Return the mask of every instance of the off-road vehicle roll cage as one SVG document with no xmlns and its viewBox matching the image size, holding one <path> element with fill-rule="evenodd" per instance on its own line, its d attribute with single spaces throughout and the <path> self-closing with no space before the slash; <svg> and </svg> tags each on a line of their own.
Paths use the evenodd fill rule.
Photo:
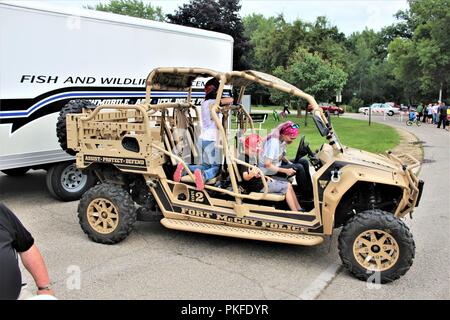
<svg viewBox="0 0 450 320">
<path fill-rule="evenodd" d="M 324 236 L 332 235 L 334 228 L 344 226 L 339 239 L 341 257 L 344 263 L 358 278 L 367 279 L 369 270 L 382 272 L 382 282 L 389 282 L 403 275 L 412 263 L 414 245 L 407 226 L 399 219 L 412 212 L 418 204 L 423 185 L 414 172 L 420 162 L 408 155 L 376 155 L 343 146 L 333 129 L 332 125 L 312 96 L 278 78 L 254 70 L 222 72 L 199 68 L 156 68 L 148 75 L 146 83 L 146 98 L 142 104 L 124 105 L 83 106 L 78 113 L 61 114 L 66 121 L 67 138 L 62 139 L 59 131 L 60 141 L 67 141 L 63 148 L 75 153 L 78 167 L 96 174 L 101 182 L 84 195 L 79 204 L 79 217 L 82 228 L 92 240 L 104 243 L 115 243 L 124 239 L 130 232 L 135 220 L 159 220 L 167 228 L 260 240 L 306 245 L 315 245 L 323 242 Z M 321 135 L 328 140 L 315 154 L 302 137 L 296 157 L 307 155 L 315 171 L 312 177 L 314 198 L 308 207 L 308 212 L 296 212 L 285 209 L 284 195 L 268 193 L 266 176 L 259 168 L 240 160 L 237 154 L 239 138 L 229 139 L 232 112 L 236 117 L 240 129 L 254 132 L 253 120 L 241 104 L 246 87 L 254 83 L 307 100 L 313 107 L 313 119 Z M 220 81 L 215 102 L 210 111 L 211 118 L 216 124 L 220 138 L 216 147 L 223 151 L 224 163 L 219 181 L 209 181 L 203 190 L 197 190 L 193 184 L 194 178 L 187 162 L 200 152 L 195 148 L 201 115 L 192 101 L 192 83 L 195 79 L 213 77 Z M 264 187 L 261 193 L 243 193 L 239 186 L 241 178 L 237 169 L 238 164 L 258 169 Z M 156 91 L 186 92 L 185 101 L 156 104 L 151 95 Z M 220 101 L 228 85 L 239 91 L 233 105 L 221 106 Z M 181 162 L 187 174 L 180 183 L 172 180 L 174 166 Z M 178 129 L 183 129 L 186 134 L 180 135 Z M 229 185 L 221 184 L 225 178 Z"/>
</svg>

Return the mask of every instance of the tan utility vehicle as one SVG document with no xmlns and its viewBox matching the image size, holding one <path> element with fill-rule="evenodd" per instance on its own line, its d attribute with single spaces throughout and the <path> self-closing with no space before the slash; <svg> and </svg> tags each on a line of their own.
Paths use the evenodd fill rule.
<svg viewBox="0 0 450 320">
<path fill-rule="evenodd" d="M 61 111 L 58 134 L 63 148 L 76 155 L 77 167 L 94 173 L 101 182 L 85 193 L 79 203 L 78 216 L 83 231 L 95 242 L 114 244 L 126 238 L 132 230 L 136 220 L 160 221 L 166 228 L 242 238 L 311 246 L 320 244 L 338 228 L 343 226 L 339 236 L 339 252 L 345 267 L 359 279 L 366 280 L 378 275 L 381 283 L 393 281 L 407 272 L 414 258 L 415 246 L 411 233 L 401 218 L 413 212 L 419 201 L 423 186 L 413 171 L 420 163 L 409 155 L 378 155 L 342 146 L 330 122 L 312 96 L 273 76 L 255 71 L 234 71 L 226 73 L 194 68 L 156 68 L 147 77 L 146 102 L 135 105 L 105 105 L 96 107 L 82 101 L 73 102 Z M 267 193 L 266 176 L 260 171 L 264 192 L 244 194 L 239 187 L 241 178 L 236 164 L 253 167 L 238 159 L 239 134 L 254 131 L 252 120 L 240 103 L 246 87 L 255 83 L 304 99 L 313 106 L 313 119 L 320 133 L 327 141 L 314 153 L 302 137 L 296 157 L 307 155 L 314 170 L 312 176 L 314 200 L 300 202 L 307 212 L 287 211 L 284 195 Z M 226 84 L 240 90 L 236 105 L 220 106 L 218 102 L 211 108 L 211 117 L 219 128 L 220 140 L 216 147 L 222 150 L 223 162 L 219 176 L 207 182 L 204 190 L 197 190 L 193 182 L 194 176 L 187 165 L 200 151 L 195 147 L 201 117 L 192 101 L 192 81 L 200 77 L 214 77 L 220 81 L 216 102 L 221 98 Z M 186 102 L 151 104 L 154 90 L 185 91 L 187 96 Z M 182 163 L 188 173 L 180 182 L 173 181 L 173 173 L 177 163 Z M 232 137 L 231 123 L 239 125 L 240 131 Z M 61 129 L 67 129 L 67 139 Z"/>
</svg>

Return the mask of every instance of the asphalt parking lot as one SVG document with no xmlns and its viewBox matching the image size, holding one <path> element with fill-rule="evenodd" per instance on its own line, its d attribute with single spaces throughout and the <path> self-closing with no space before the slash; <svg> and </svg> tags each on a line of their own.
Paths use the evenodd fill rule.
<svg viewBox="0 0 450 320">
<path fill-rule="evenodd" d="M 414 212 L 414 219 L 405 220 L 412 230 L 416 245 L 416 257 L 410 270 L 404 277 L 388 285 L 375 286 L 356 280 L 341 268 L 337 250 L 337 235 L 316 247 L 302 247 L 174 231 L 166 229 L 158 223 L 136 223 L 136 229 L 124 242 L 111 246 L 93 243 L 83 233 L 76 218 L 78 201 L 65 203 L 54 200 L 45 189 L 45 171 L 32 171 L 24 177 L 13 178 L 0 174 L 0 199 L 13 210 L 32 233 L 44 256 L 55 285 L 55 292 L 59 299 L 450 299 L 450 222 L 449 187 L 450 133 L 428 126 L 406 128 L 405 124 L 393 119 L 379 119 L 373 120 L 401 127 L 415 134 L 423 145 L 426 158 L 420 176 L 426 183 L 420 207 Z M 29 273 L 24 272 L 24 281 L 29 284 L 22 297 L 28 297 L 35 288 Z"/>
</svg>

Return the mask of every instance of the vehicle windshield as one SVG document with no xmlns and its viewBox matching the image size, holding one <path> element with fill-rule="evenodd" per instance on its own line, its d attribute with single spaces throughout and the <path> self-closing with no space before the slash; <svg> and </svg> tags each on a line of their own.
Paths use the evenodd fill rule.
<svg viewBox="0 0 450 320">
<path fill-rule="evenodd" d="M 330 130 L 328 129 L 326 125 L 318 114 L 314 114 L 313 117 L 313 119 L 318 130 L 322 137 L 324 137 L 328 135 Z"/>
<path fill-rule="evenodd" d="M 331 145 L 332 145 L 343 153 L 343 149 L 339 139 L 333 129 L 331 122 L 326 119 L 320 106 L 331 106 L 331 104 L 324 102 L 317 104 L 312 96 L 305 93 L 296 87 L 282 80 L 271 75 L 251 70 L 243 72 L 239 72 L 233 71 L 230 75 L 228 83 L 237 86 L 241 86 L 241 90 L 248 86 L 251 83 L 258 83 L 265 87 L 278 90 L 289 94 L 306 100 L 311 105 L 315 104 L 320 107 L 314 111 L 313 118 L 314 122 L 322 137 L 327 137 Z M 244 96 L 242 91 L 240 96 Z"/>
</svg>

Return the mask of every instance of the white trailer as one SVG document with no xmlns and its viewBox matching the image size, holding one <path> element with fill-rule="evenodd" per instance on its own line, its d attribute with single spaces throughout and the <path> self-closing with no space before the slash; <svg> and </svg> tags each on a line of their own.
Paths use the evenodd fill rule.
<svg viewBox="0 0 450 320">
<path fill-rule="evenodd" d="M 22 1 L 0 1 L 0 171 L 9 175 L 25 174 L 30 169 L 47 169 L 47 186 L 53 195 L 62 200 L 75 200 L 93 183 L 93 177 L 87 177 L 77 170 L 72 157 L 60 149 L 56 135 L 56 123 L 59 110 L 70 101 L 76 99 L 87 99 L 96 104 L 139 103 L 145 96 L 145 78 L 153 68 L 163 66 L 202 67 L 225 71 L 232 71 L 233 38 L 223 34 L 192 28 L 84 9 L 68 9 Z M 185 98 L 181 92 L 161 92 L 152 95 L 161 102 Z M 204 96 L 199 82 L 199 90 L 193 93 L 200 103 Z"/>
</svg>

